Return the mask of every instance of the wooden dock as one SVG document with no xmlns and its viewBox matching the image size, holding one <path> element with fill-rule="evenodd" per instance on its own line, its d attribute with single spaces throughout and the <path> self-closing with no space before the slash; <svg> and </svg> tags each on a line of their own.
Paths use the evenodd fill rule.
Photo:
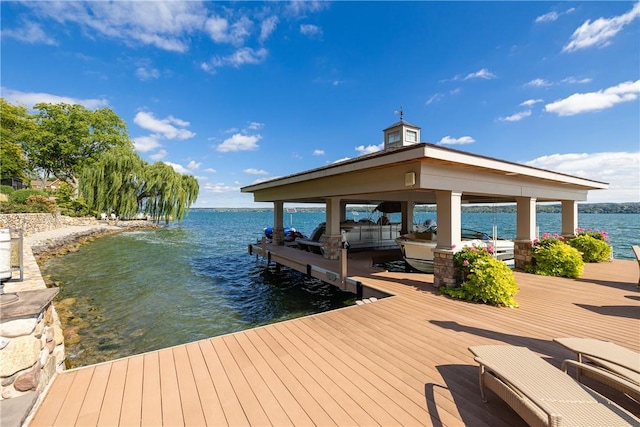
<svg viewBox="0 0 640 427">
<path fill-rule="evenodd" d="M 378 271 L 370 268 L 366 259 L 349 259 L 349 277 L 395 296 L 363 304 L 64 372 L 56 377 L 29 425 L 34 426 L 137 425 L 148 426 L 206 425 L 303 426 L 355 425 L 512 426 L 524 423 L 506 404 L 494 397 L 484 404 L 479 395 L 477 366 L 467 348 L 479 344 L 508 344 L 528 347 L 556 366 L 573 355 L 551 339 L 572 336 L 610 340 L 640 353 L 640 298 L 637 262 L 619 260 L 585 266 L 585 274 L 577 280 L 536 276 L 517 272 L 519 309 L 512 309 L 460 302 L 441 295 L 432 286 L 433 276 L 427 274 Z M 309 253 L 281 247 L 272 249 L 272 259 L 287 259 L 301 269 L 311 263 L 326 270 L 339 271 L 338 261 L 329 261 Z M 589 384 L 639 416 L 640 404 L 597 383 Z"/>
</svg>

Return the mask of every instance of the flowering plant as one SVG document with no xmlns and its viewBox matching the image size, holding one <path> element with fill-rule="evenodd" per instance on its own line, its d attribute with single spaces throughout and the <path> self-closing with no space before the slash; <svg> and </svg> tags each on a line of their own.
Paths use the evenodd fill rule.
<svg viewBox="0 0 640 427">
<path fill-rule="evenodd" d="M 578 228 L 576 231 L 576 237 L 568 241 L 569 245 L 575 248 L 581 253 L 584 262 L 595 262 L 606 261 L 611 257 L 612 249 L 608 242 L 609 239 L 606 231 L 602 231 L 589 229 L 584 229 Z"/>
<path fill-rule="evenodd" d="M 576 249 L 567 244 L 566 240 L 563 236 L 556 233 L 543 233 L 541 238 L 533 241 L 532 246 L 532 264 L 525 267 L 525 271 L 539 275 L 552 276 L 569 277 L 574 278 L 579 277 L 583 272 L 583 265 L 582 254 Z"/>
<path fill-rule="evenodd" d="M 454 254 L 454 265 L 462 272 L 463 282 L 459 288 L 440 287 L 441 292 L 452 297 L 475 302 L 481 302 L 500 306 L 517 307 L 518 305 L 514 297 L 518 290 L 513 273 L 505 263 L 492 257 L 493 247 L 467 246 Z"/>
</svg>

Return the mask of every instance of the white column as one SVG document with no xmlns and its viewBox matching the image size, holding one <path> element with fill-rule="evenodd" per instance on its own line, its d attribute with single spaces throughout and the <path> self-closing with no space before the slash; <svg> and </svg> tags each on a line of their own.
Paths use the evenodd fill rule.
<svg viewBox="0 0 640 427">
<path fill-rule="evenodd" d="M 459 246 L 461 243 L 461 199 L 462 193 L 449 191 L 436 191 L 437 217 L 437 249 L 452 249 L 454 245 Z"/>
<path fill-rule="evenodd" d="M 561 234 L 566 237 L 571 237 L 575 236 L 575 232 L 578 227 L 578 206 L 577 201 L 571 200 L 562 200 L 562 230 Z"/>
<path fill-rule="evenodd" d="M 413 226 L 414 208 L 415 206 L 413 202 L 409 201 L 410 202 L 401 202 L 401 211 L 402 219 L 401 230 L 401 234 L 411 233 L 413 230 Z"/>
<path fill-rule="evenodd" d="M 274 221 L 273 228 L 272 241 L 274 245 L 284 245 L 284 216 L 283 201 L 274 201 Z"/>
<path fill-rule="evenodd" d="M 517 207 L 517 224 L 516 241 L 522 240 L 523 241 L 532 241 L 536 239 L 536 199 L 528 197 L 516 197 Z"/>
<path fill-rule="evenodd" d="M 340 198 L 331 198 L 326 200 L 326 228 L 325 235 L 340 235 L 341 209 Z"/>
</svg>

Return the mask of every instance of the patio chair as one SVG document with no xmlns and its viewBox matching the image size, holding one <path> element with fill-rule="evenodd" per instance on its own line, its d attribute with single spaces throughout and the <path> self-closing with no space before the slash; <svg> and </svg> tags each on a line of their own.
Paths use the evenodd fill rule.
<svg viewBox="0 0 640 427">
<path fill-rule="evenodd" d="M 570 366 L 575 369 L 577 381 L 584 376 L 605 384 L 628 395 L 640 403 L 640 354 L 614 343 L 590 338 L 557 338 L 553 340 L 577 354 L 577 360 L 565 360 L 562 365 L 562 370 L 566 372 Z"/>
<path fill-rule="evenodd" d="M 485 345 L 469 347 L 479 365 L 479 375 L 481 395 L 486 402 L 485 388 L 490 389 L 503 400 L 531 426 L 621 426 L 640 426 L 640 420 L 630 413 L 556 368 L 525 347 L 498 345 Z"/>
<path fill-rule="evenodd" d="M 632 248 L 639 266 L 640 268 L 640 246 L 634 245 L 633 244 Z M 640 273 L 639 276 L 638 286 L 640 289 Z"/>
</svg>

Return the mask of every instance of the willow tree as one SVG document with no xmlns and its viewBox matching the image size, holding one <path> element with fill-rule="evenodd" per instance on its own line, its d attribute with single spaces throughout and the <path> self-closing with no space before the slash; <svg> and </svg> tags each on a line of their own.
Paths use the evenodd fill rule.
<svg viewBox="0 0 640 427">
<path fill-rule="evenodd" d="M 100 212 L 115 213 L 124 217 L 132 217 L 139 213 L 147 214 L 156 222 L 162 219 L 168 221 L 172 219 L 181 220 L 188 209 L 197 199 L 199 188 L 198 182 L 193 176 L 180 174 L 171 167 L 161 162 L 150 165 L 142 159 L 132 150 L 121 147 L 110 150 L 102 155 L 91 167 L 85 168 L 80 180 L 80 191 L 90 207 Z"/>
</svg>

